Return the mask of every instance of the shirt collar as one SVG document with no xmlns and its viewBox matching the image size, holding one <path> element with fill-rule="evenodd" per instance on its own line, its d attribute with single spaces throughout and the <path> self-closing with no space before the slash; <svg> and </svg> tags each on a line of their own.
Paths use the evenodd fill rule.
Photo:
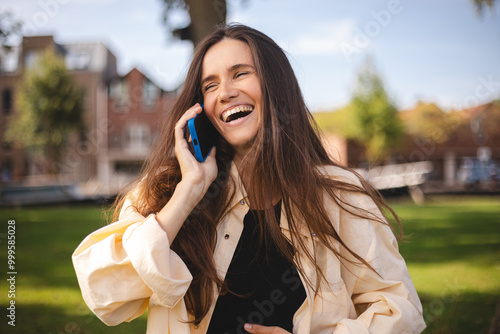
<svg viewBox="0 0 500 334">
<path fill-rule="evenodd" d="M 234 190 L 234 195 L 231 199 L 230 204 L 225 213 L 231 210 L 234 206 L 239 205 L 244 205 L 248 206 L 248 198 L 246 189 L 244 187 L 238 171 L 236 166 L 234 162 L 231 162 L 231 166 L 229 172 L 229 176 L 233 182 L 230 181 L 228 184 L 229 190 L 229 194 L 233 193 Z"/>
<path fill-rule="evenodd" d="M 236 206 L 240 206 L 244 205 L 247 209 L 249 208 L 248 197 L 246 189 L 245 189 L 241 180 L 240 175 L 234 162 L 231 162 L 231 165 L 229 173 L 230 177 L 233 181 L 228 183 L 229 193 L 231 193 L 234 189 L 234 195 L 231 200 L 229 205 L 223 215 L 232 210 Z M 288 219 L 282 204 L 280 216 L 280 225 L 283 230 L 287 231 L 287 236 L 289 239 L 289 228 Z M 316 235 L 311 235 L 311 233 L 305 225 L 303 225 L 299 228 L 298 233 L 304 236 L 309 238 Z M 300 217 L 297 214 L 296 217 Z"/>
</svg>

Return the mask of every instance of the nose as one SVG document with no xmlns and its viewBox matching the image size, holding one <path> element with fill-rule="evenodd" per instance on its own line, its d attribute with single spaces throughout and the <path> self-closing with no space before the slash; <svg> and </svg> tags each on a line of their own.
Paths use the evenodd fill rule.
<svg viewBox="0 0 500 334">
<path fill-rule="evenodd" d="M 220 83 L 219 102 L 224 103 L 229 102 L 239 95 L 239 90 L 230 83 L 232 82 L 225 81 Z"/>
</svg>

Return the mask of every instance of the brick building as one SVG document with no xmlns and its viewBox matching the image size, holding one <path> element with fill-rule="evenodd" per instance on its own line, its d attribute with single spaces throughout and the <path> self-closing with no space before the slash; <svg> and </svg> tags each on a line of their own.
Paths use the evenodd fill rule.
<svg viewBox="0 0 500 334">
<path fill-rule="evenodd" d="M 120 187 L 129 182 L 131 178 L 136 176 L 151 146 L 157 137 L 166 112 L 170 110 L 175 99 L 175 93 L 162 90 L 150 79 L 134 67 L 128 74 L 121 77 L 117 77 L 110 81 L 108 88 L 109 93 L 108 102 L 108 131 L 107 135 L 108 149 L 104 162 L 107 167 L 104 175 L 109 179 L 100 181 Z"/>
<path fill-rule="evenodd" d="M 128 182 L 143 160 L 158 131 L 159 121 L 163 114 L 168 111 L 174 101 L 174 94 L 163 90 L 135 68 L 124 76 L 118 76 L 116 56 L 102 43 L 57 44 L 52 36 L 32 36 L 23 38 L 21 45 L 14 47 L 10 52 L 0 51 L 0 141 L 0 168 L 2 177 L 0 184 L 13 183 L 33 184 L 54 183 L 69 183 L 78 184 L 85 194 L 114 192 L 118 183 Z M 47 168 L 31 159 L 23 148 L 15 148 L 5 142 L 5 132 L 12 116 L 16 114 L 15 103 L 16 90 L 25 69 L 34 65 L 37 55 L 47 48 L 51 48 L 64 57 L 67 67 L 76 84 L 84 90 L 84 115 L 86 131 L 72 137 L 60 167 L 60 174 L 55 177 L 47 176 Z"/>
</svg>

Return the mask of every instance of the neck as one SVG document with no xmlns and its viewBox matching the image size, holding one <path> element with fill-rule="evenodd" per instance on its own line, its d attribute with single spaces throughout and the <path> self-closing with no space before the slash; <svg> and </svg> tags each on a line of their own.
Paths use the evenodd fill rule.
<svg viewBox="0 0 500 334">
<path fill-rule="evenodd" d="M 238 147 L 235 147 L 235 154 L 233 160 L 241 176 L 241 171 L 243 170 L 242 165 L 243 161 L 244 161 L 246 156 L 249 152 L 251 147 L 250 145 L 242 145 Z"/>
<path fill-rule="evenodd" d="M 233 162 L 234 162 L 237 169 L 242 183 L 247 193 L 249 198 L 253 198 L 252 193 L 251 177 L 251 173 L 254 171 L 249 171 L 248 168 L 245 168 L 245 162 L 241 156 L 235 155 Z M 267 208 L 275 206 L 281 199 L 281 195 L 276 191 L 274 189 L 272 199 L 272 203 L 253 203 L 250 200 L 249 203 L 250 209 L 255 210 L 263 210 Z"/>
</svg>

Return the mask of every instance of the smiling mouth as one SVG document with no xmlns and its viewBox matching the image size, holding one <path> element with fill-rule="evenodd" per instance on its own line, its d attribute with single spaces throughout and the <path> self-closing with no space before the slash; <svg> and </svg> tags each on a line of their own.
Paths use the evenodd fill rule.
<svg viewBox="0 0 500 334">
<path fill-rule="evenodd" d="M 238 119 L 246 116 L 253 112 L 254 108 L 253 106 L 245 105 L 241 106 L 237 106 L 229 110 L 225 111 L 221 114 L 221 120 L 226 123 L 228 123 Z"/>
</svg>

